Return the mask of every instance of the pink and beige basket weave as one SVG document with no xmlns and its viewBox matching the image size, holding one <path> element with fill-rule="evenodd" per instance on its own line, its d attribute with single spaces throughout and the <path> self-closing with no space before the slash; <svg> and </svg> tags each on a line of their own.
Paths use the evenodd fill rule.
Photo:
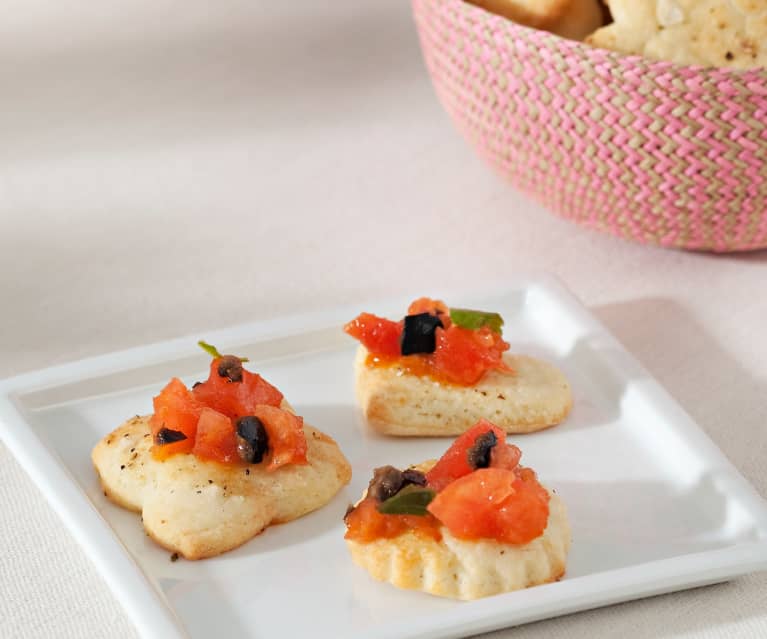
<svg viewBox="0 0 767 639">
<path fill-rule="evenodd" d="M 722 251 L 746 250 L 767 247 L 767 70 L 738 71 L 681 66 L 602 50 L 518 25 L 460 0 L 412 0 L 424 56 L 439 98 L 463 135 L 489 163 L 521 189 L 558 214 L 582 224 L 640 242 L 691 249 Z"/>
</svg>

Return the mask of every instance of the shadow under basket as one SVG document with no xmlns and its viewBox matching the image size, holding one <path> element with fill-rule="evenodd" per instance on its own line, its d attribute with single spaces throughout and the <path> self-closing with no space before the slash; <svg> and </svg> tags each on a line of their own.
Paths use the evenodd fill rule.
<svg viewBox="0 0 767 639">
<path fill-rule="evenodd" d="M 741 71 L 685 66 L 607 51 L 519 25 L 459 0 L 413 0 L 414 13 L 425 60 L 439 99 L 463 135 L 482 157 L 520 189 L 558 214 L 589 227 L 644 243 L 697 250 L 740 251 L 767 247 L 767 69 Z"/>
</svg>

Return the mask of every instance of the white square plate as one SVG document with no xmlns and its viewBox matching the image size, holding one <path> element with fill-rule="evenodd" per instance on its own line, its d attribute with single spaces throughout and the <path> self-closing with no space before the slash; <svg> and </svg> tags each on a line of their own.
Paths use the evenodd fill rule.
<svg viewBox="0 0 767 639">
<path fill-rule="evenodd" d="M 454 602 L 377 583 L 351 562 L 344 545 L 342 516 L 348 503 L 357 499 L 376 466 L 390 463 L 400 467 L 442 454 L 449 439 L 399 439 L 379 437 L 365 426 L 354 403 L 352 364 L 356 343 L 341 332 L 341 325 L 362 310 L 401 317 L 409 300 L 372 304 L 242 326 L 203 336 L 223 350 L 250 357 L 249 366 L 277 385 L 304 418 L 336 439 L 353 466 L 353 481 L 326 507 L 294 522 L 272 528 L 235 551 L 200 562 L 174 561 L 144 535 L 138 516 L 112 505 L 102 494 L 89 460 L 90 449 L 101 437 L 132 415 L 151 412 L 151 398 L 173 374 L 189 383 L 206 375 L 207 359 L 190 338 L 99 357 L 0 382 L 0 434 L 97 565 L 144 637 L 183 637 L 456 637 L 646 596 L 719 581 L 767 567 L 767 505 L 687 415 L 598 322 L 555 280 L 542 276 L 510 284 L 502 293 L 445 297 L 449 304 L 500 311 L 506 320 L 505 335 L 513 350 L 556 362 L 573 382 L 575 408 L 565 424 L 536 434 L 509 438 L 523 450 L 523 462 L 536 469 L 542 481 L 559 492 L 569 510 L 573 539 L 566 577 L 560 582 L 468 603 Z"/>
</svg>

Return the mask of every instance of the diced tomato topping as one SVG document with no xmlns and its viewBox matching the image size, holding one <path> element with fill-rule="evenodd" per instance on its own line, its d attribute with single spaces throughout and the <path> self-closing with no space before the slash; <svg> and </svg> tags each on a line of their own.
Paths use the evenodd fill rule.
<svg viewBox="0 0 767 639">
<path fill-rule="evenodd" d="M 255 416 L 261 420 L 267 432 L 270 455 L 269 463 L 265 469 L 272 471 L 287 464 L 307 464 L 307 447 L 303 427 L 303 419 L 287 411 L 267 405 L 261 405 L 255 407 L 251 414 Z"/>
<path fill-rule="evenodd" d="M 231 418 L 211 408 L 202 409 L 197 427 L 196 439 L 192 453 L 202 459 L 230 463 L 238 459 L 236 437 Z"/>
<path fill-rule="evenodd" d="M 282 402 L 283 396 L 281 392 L 257 374 L 242 369 L 242 382 L 232 382 L 226 377 L 222 377 L 218 372 L 219 357 L 211 361 L 209 376 L 206 382 L 195 385 L 192 392 L 199 402 L 233 419 L 253 414 L 253 410 L 256 406 L 265 404 L 278 407 Z"/>
<path fill-rule="evenodd" d="M 283 400 L 283 394 L 275 387 L 262 378 L 260 375 L 243 370 L 243 380 L 237 387 L 237 394 L 240 404 L 242 414 L 237 416 L 250 415 L 256 406 L 265 405 L 279 407 Z"/>
<path fill-rule="evenodd" d="M 429 313 L 438 316 L 442 323 L 444 328 L 448 328 L 452 323 L 450 318 L 449 309 L 445 303 L 440 300 L 434 300 L 427 297 L 423 297 L 412 302 L 408 309 L 408 315 L 414 315 L 424 313 Z"/>
<path fill-rule="evenodd" d="M 412 531 L 429 538 L 439 541 L 442 537 L 440 530 L 440 524 L 434 516 L 428 514 L 424 516 L 416 515 L 391 515 L 379 513 L 377 509 L 377 501 L 369 497 L 361 501 L 357 506 L 346 518 L 347 531 L 344 538 L 364 543 L 371 542 L 381 538 L 394 538 L 408 531 Z"/>
<path fill-rule="evenodd" d="M 470 473 L 474 470 L 469 463 L 468 456 L 468 451 L 475 443 L 478 437 L 492 430 L 498 441 L 491 451 L 491 462 L 493 452 L 500 447 L 506 447 L 504 431 L 487 420 L 483 419 L 458 437 L 432 468 L 426 473 L 427 485 L 437 491 L 440 491 L 455 480 Z"/>
<path fill-rule="evenodd" d="M 396 322 L 364 312 L 343 327 L 347 333 L 361 342 L 369 352 L 368 366 L 400 366 L 405 371 L 415 375 L 428 375 L 439 381 L 464 386 L 474 386 L 490 369 L 513 373 L 512 369 L 503 361 L 503 355 L 510 347 L 500 334 L 486 327 L 473 330 L 457 326 L 451 323 L 448 307 L 441 301 L 428 298 L 420 298 L 409 305 L 408 314 L 430 313 L 439 316 L 444 326 L 435 330 L 436 350 L 432 353 L 402 356 L 400 344 L 403 322 Z"/>
<path fill-rule="evenodd" d="M 307 464 L 307 446 L 301 418 L 279 408 L 283 399 L 282 393 L 258 375 L 242 369 L 240 382 L 218 374 L 219 357 L 211 362 L 208 380 L 195 386 L 191 392 L 178 378 L 173 378 L 154 400 L 154 413 L 150 422 L 154 442 L 160 429 L 165 428 L 183 433 L 187 438 L 165 444 L 154 444 L 152 451 L 154 459 L 163 460 L 177 453 L 192 453 L 202 459 L 226 463 L 241 463 L 237 448 L 236 421 L 239 417 L 250 415 L 258 417 L 264 424 L 268 437 L 267 470 L 273 470 L 287 464 Z"/>
<path fill-rule="evenodd" d="M 509 344 L 497 333 L 486 327 L 475 330 L 471 330 L 453 325 L 446 330 L 436 329 L 436 350 L 431 356 L 435 371 L 453 383 L 469 386 L 478 383 L 486 372 L 493 369 L 510 370 L 503 362 L 502 357 L 504 352 L 509 349 Z"/>
<path fill-rule="evenodd" d="M 395 537 L 411 530 L 441 540 L 440 527 L 444 526 L 456 537 L 469 540 L 489 539 L 508 544 L 525 544 L 541 535 L 546 528 L 549 514 L 549 492 L 538 483 L 534 470 L 518 466 L 521 455 L 519 448 L 505 443 L 505 432 L 486 420 L 480 420 L 477 424 L 458 438 L 426 475 L 427 486 L 437 493 L 427 508 L 428 515 L 386 515 L 378 512 L 376 500 L 367 496 L 346 518 L 347 529 L 346 538 L 366 543 L 382 538 Z M 496 436 L 496 443 L 490 450 L 490 467 L 474 469 L 469 461 L 469 452 L 479 438 L 491 432 Z"/>
<path fill-rule="evenodd" d="M 165 428 L 183 433 L 187 439 L 160 446 L 156 444 L 152 448 L 155 458 L 164 458 L 176 452 L 189 452 L 193 448 L 197 429 L 197 423 L 201 412 L 204 407 L 192 394 L 179 378 L 173 378 L 153 400 L 154 413 L 150 421 L 151 433 L 154 441 L 160 429 Z"/>
<path fill-rule="evenodd" d="M 387 358 L 395 358 L 401 356 L 400 345 L 400 338 L 402 330 L 402 322 L 396 322 L 367 313 L 363 313 L 344 326 L 344 331 L 354 338 L 359 340 L 371 354 Z"/>
<path fill-rule="evenodd" d="M 497 445 L 491 449 L 490 456 L 490 467 L 510 470 L 514 470 L 518 465 L 522 454 L 520 449 L 516 446 L 512 444 L 506 444 L 499 441 Z"/>
<path fill-rule="evenodd" d="M 497 468 L 487 468 L 477 470 L 452 482 L 437 495 L 427 508 L 456 537 L 469 540 L 485 538 L 508 544 L 524 544 L 541 535 L 546 528 L 549 512 L 549 494 L 538 482 L 533 471 L 524 468 L 516 472 Z"/>
</svg>

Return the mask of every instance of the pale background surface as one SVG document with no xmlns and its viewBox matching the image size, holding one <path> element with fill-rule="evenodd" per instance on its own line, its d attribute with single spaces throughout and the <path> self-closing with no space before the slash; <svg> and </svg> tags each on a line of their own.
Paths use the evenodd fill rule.
<svg viewBox="0 0 767 639">
<path fill-rule="evenodd" d="M 500 280 L 521 270 L 546 269 L 561 277 L 692 415 L 762 495 L 767 494 L 767 336 L 767 253 L 723 257 L 649 249 L 590 232 L 556 219 L 514 191 L 484 167 L 459 138 L 435 100 L 421 61 L 407 2 L 190 2 L 155 0 L 56 3 L 42 0 L 9 0 L 0 21 L 0 293 L 0 377 L 110 351 L 240 323 L 413 290 L 468 287 L 477 280 Z M 136 632 L 98 574 L 7 450 L 0 444 L 0 637 L 134 637 Z M 499 637 L 749 638 L 767 636 L 767 573 L 721 585 L 585 613 L 498 633 Z"/>
</svg>

